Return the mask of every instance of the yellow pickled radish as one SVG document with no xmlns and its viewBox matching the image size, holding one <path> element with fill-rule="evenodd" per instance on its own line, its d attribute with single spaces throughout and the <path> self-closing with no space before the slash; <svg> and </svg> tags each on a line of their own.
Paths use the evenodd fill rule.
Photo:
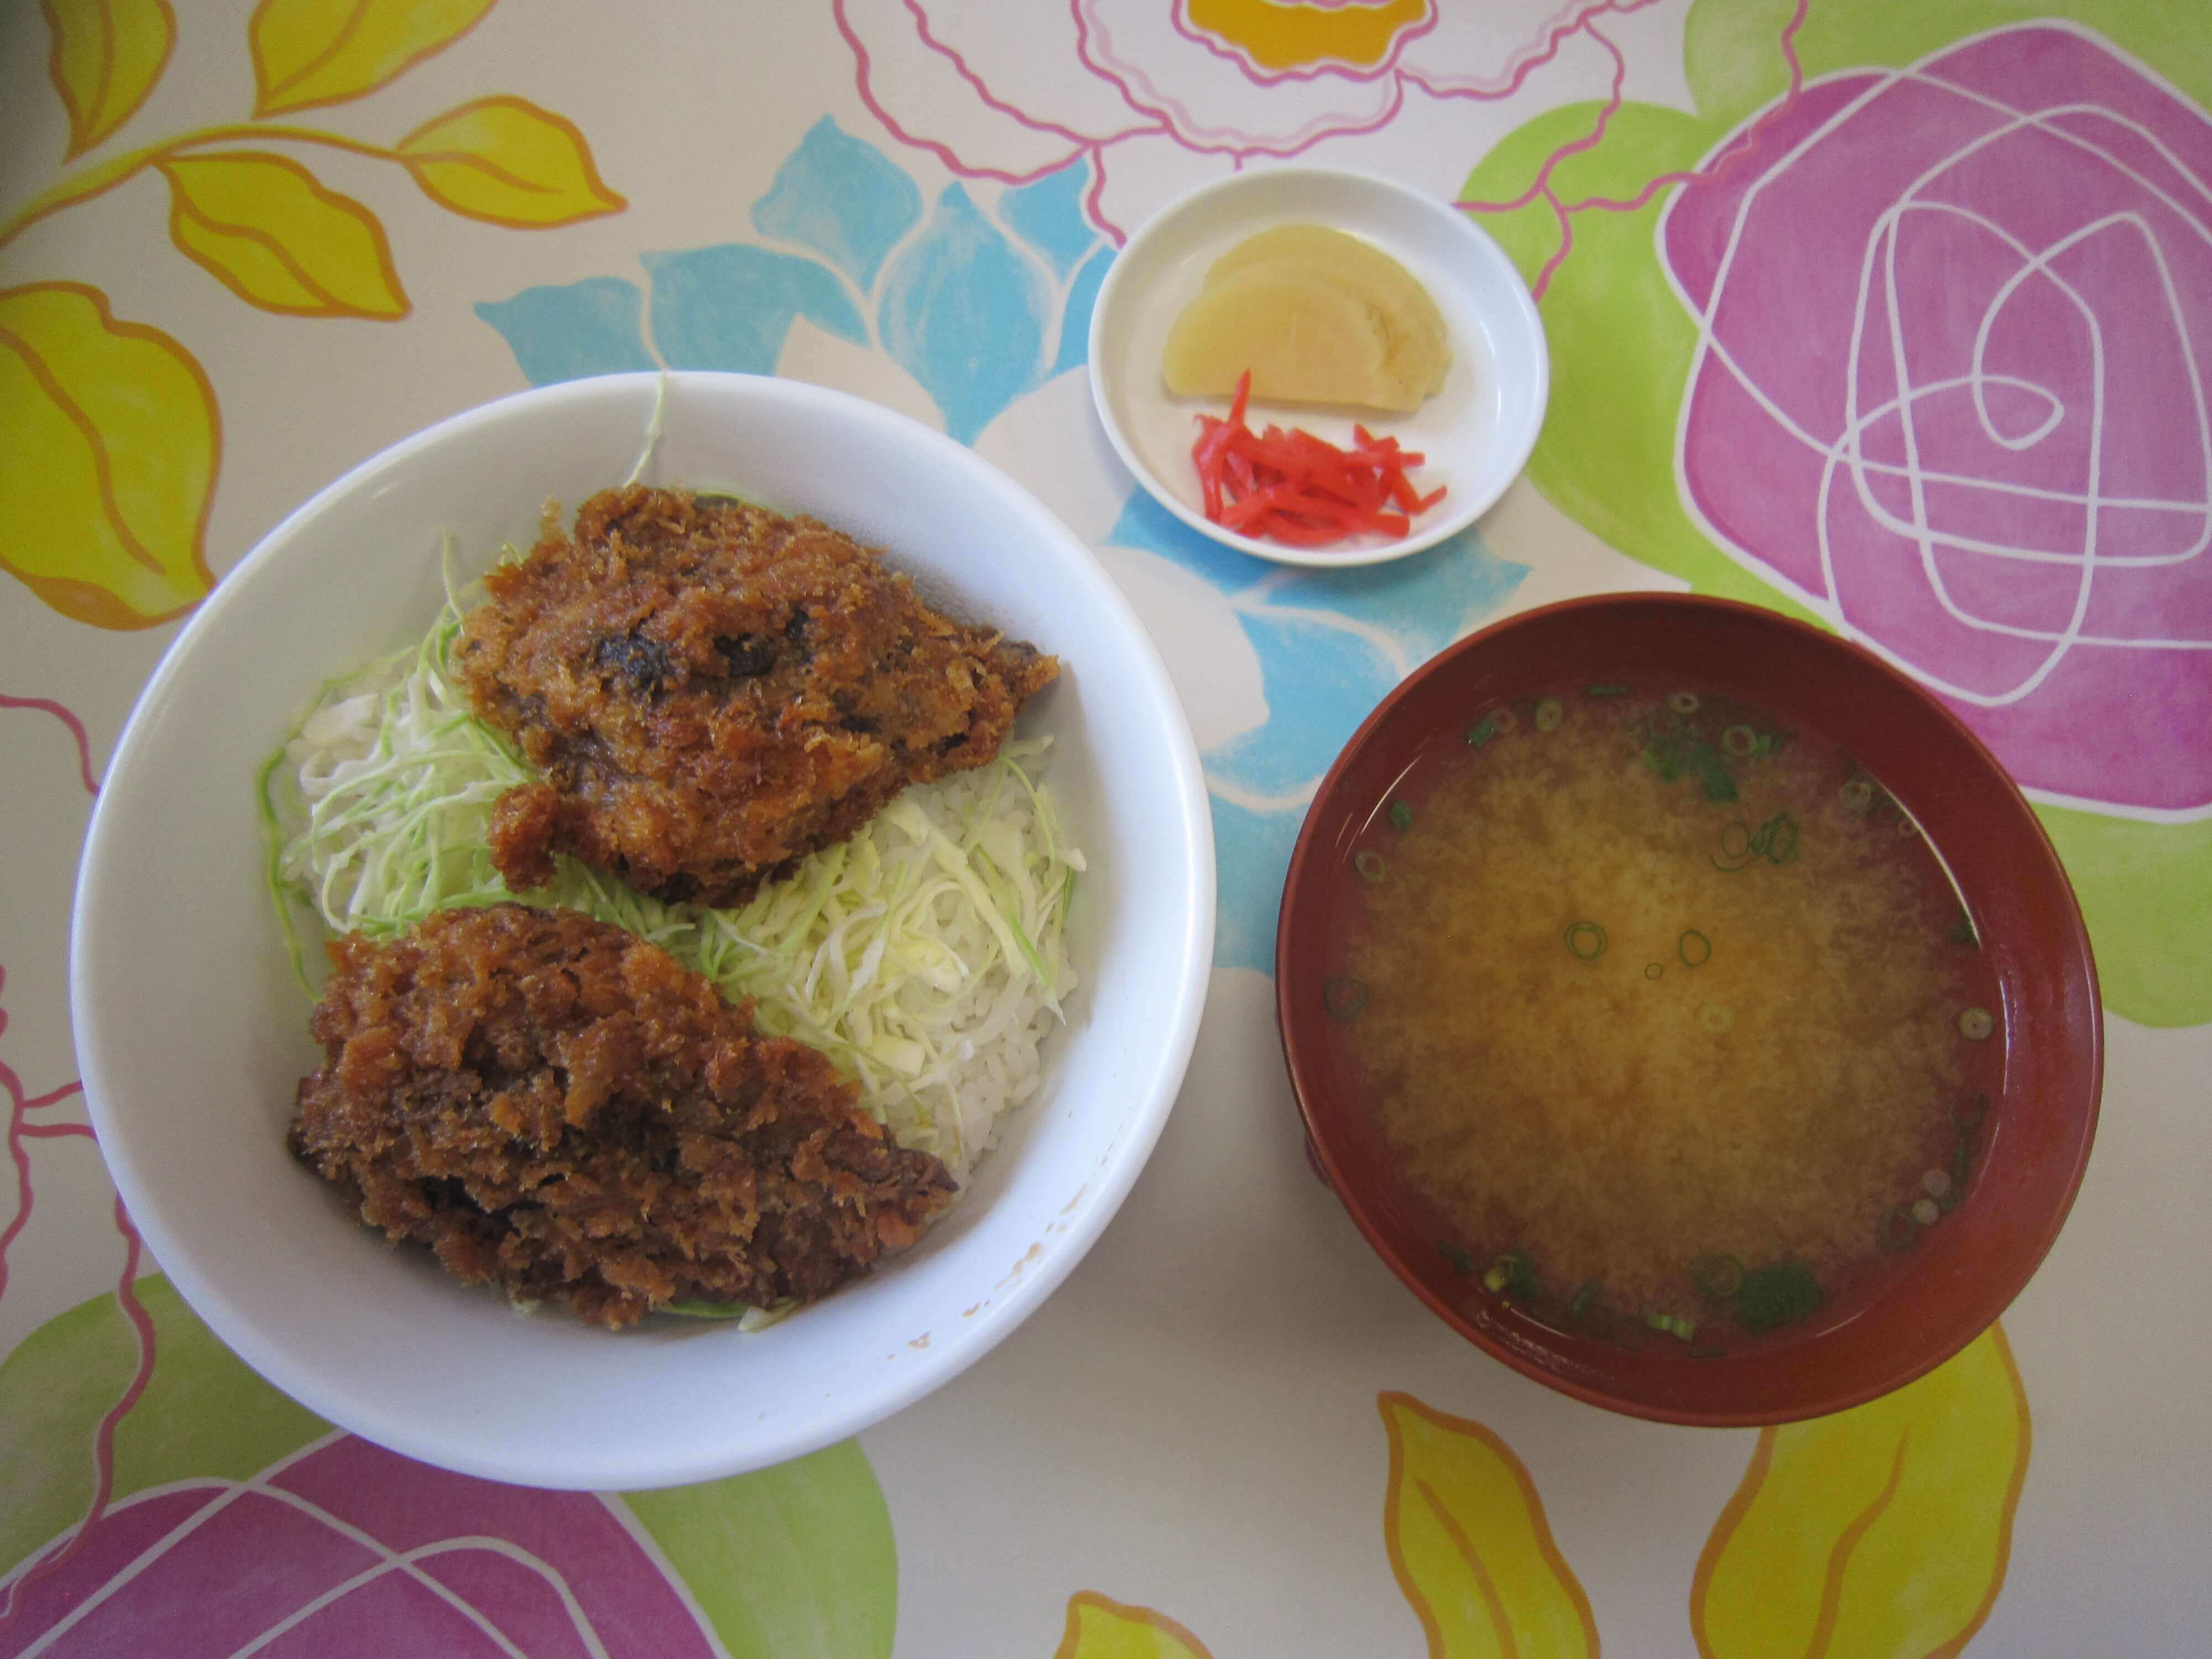
<svg viewBox="0 0 2212 1659">
<path fill-rule="evenodd" d="M 1420 398 L 1389 374 L 1389 335 L 1373 308 L 1333 283 L 1289 273 L 1270 264 L 1236 273 L 1206 287 L 1179 316 L 1167 341 L 1163 366 L 1168 388 L 1176 395 L 1228 396 L 1246 368 L 1252 372 L 1252 396 L 1263 400 L 1298 403 L 1340 403 L 1399 410 L 1417 407 Z"/>
<path fill-rule="evenodd" d="M 1279 260 L 1356 293 L 1382 312 L 1391 341 L 1391 367 L 1395 377 L 1419 387 L 1424 398 L 1440 390 L 1450 361 L 1448 330 L 1442 314 L 1426 289 L 1397 259 L 1361 239 L 1320 224 L 1297 223 L 1278 226 L 1248 237 L 1214 263 L 1206 278 L 1209 285 L 1238 270 Z"/>
<path fill-rule="evenodd" d="M 1187 306 L 1170 331 L 1164 362 L 1164 380 L 1175 395 L 1228 396 L 1246 368 L 1251 369 L 1255 398 L 1293 404 L 1346 404 L 1401 413 L 1411 411 L 1441 386 L 1450 362 L 1449 335 L 1440 312 L 1419 282 L 1389 255 L 1355 237 L 1316 224 L 1273 226 L 1238 243 L 1210 267 L 1200 295 Z"/>
</svg>

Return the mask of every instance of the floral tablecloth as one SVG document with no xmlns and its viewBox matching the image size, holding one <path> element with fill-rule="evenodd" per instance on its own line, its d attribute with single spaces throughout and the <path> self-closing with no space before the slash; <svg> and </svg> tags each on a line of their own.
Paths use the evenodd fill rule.
<svg viewBox="0 0 2212 1659">
<path fill-rule="evenodd" d="M 2212 1113 L 2212 32 L 2200 7 L 2145 0 L 20 0 L 0 11 L 0 1073 L 9 1111 L 0 1219 L 0 1654 L 1054 1655 L 1856 1656 L 2198 1653 L 2211 1620 Z M 124 716 L 179 620 L 288 508 L 358 460 L 436 418 L 521 386 L 653 365 L 777 373 L 855 391 L 942 428 L 1024 480 L 1099 552 L 1165 653 L 1203 750 L 1220 851 L 1221 924 L 1200 1050 L 1168 1133 L 1120 1219 L 1051 1304 L 969 1374 L 859 1439 L 763 1474 L 679 1491 L 589 1496 L 507 1489 L 413 1465 L 314 1419 L 224 1352 L 167 1285 L 108 1187 L 78 1098 L 65 996 L 67 913 L 83 824 Z M 1268 958 L 1287 849 L 1328 757 L 1395 680 L 1471 628 L 1553 598 L 1631 587 L 1696 588 L 1805 615 L 1873 647 L 1944 696 L 2030 789 L 2089 916 L 2108 1006 L 2106 1109 L 2086 1187 L 2057 1249 L 2001 1325 L 1922 1382 L 1844 1415 L 1764 1433 L 1680 1431 L 1609 1416 L 1555 1395 L 1474 1353 L 1401 1291 L 1304 1165 L 1273 1034 Z M 1462 205 L 1503 241 L 1540 297 L 1554 352 L 1552 413 L 1526 477 L 1475 529 L 1404 563 L 1334 574 L 1261 565 L 1197 538 L 1133 486 L 1095 425 L 1085 362 L 1090 307 L 1129 229 L 1198 182 L 1293 157 L 1386 174 Z"/>
</svg>

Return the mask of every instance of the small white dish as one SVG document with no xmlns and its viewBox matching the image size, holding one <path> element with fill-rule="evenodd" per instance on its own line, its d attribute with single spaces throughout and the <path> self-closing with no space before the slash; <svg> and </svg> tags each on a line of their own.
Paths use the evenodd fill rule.
<svg viewBox="0 0 2212 1659">
<path fill-rule="evenodd" d="M 1275 562 L 1329 568 L 1375 564 L 1419 552 L 1462 530 L 1493 505 L 1525 465 L 1542 424 L 1548 391 L 1548 355 L 1540 313 L 1517 270 L 1498 244 L 1457 209 L 1391 181 L 1354 173 L 1303 167 L 1247 170 L 1197 190 L 1158 213 L 1133 237 L 1109 269 L 1093 311 L 1088 349 L 1093 398 L 1109 441 L 1144 488 L 1178 518 L 1213 540 Z M 1215 260 L 1248 236 L 1277 224 L 1315 222 L 1359 237 L 1394 257 L 1428 289 L 1449 326 L 1453 360 L 1443 388 L 1408 416 L 1251 402 L 1247 422 L 1302 427 L 1330 441 L 1348 446 L 1356 421 L 1427 457 L 1411 476 L 1423 494 L 1447 485 L 1449 494 L 1399 539 L 1371 535 L 1324 548 L 1296 547 L 1248 537 L 1206 520 L 1192 452 L 1198 413 L 1225 414 L 1224 399 L 1176 398 L 1168 392 L 1160 368 L 1168 333 Z"/>
<path fill-rule="evenodd" d="M 86 1102 L 116 1187 L 164 1270 L 210 1328 L 267 1379 L 329 1420 L 409 1457 L 502 1482 L 589 1490 L 627 1490 L 714 1479 L 787 1460 L 858 1432 L 956 1376 L 1039 1307 L 1098 1237 L 1146 1161 L 1181 1084 L 1208 985 L 1215 898 L 1211 822 L 1193 738 L 1164 665 L 1138 619 L 1087 548 L 1027 492 L 959 443 L 860 398 L 790 380 L 720 374 L 636 374 L 566 382 L 461 413 L 368 460 L 292 514 L 223 580 L 171 647 L 126 726 L 94 810 L 76 895 L 70 998 Z M 769 1330 L 669 1318 L 613 1334 L 554 1313 L 519 1318 L 495 1291 L 454 1282 L 422 1249 L 393 1250 L 286 1152 L 297 1080 L 321 1060 L 277 931 L 256 804 L 258 771 L 326 679 L 418 639 L 442 604 L 441 543 L 466 577 L 508 543 L 529 545 L 550 497 L 568 505 L 623 477 L 657 427 L 647 481 L 731 490 L 828 521 L 888 552 L 930 598 L 1055 653 L 1063 676 L 1024 716 L 1023 731 L 1054 738 L 1050 781 L 1071 839 L 1090 856 L 1067 939 L 1079 981 L 1066 1025 L 1050 1035 L 1039 1093 L 1009 1119 L 961 1200 L 909 1253 Z"/>
</svg>

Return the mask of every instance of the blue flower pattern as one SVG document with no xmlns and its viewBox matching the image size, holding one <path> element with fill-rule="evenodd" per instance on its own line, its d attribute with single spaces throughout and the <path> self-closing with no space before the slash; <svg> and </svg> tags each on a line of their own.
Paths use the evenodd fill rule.
<svg viewBox="0 0 2212 1659">
<path fill-rule="evenodd" d="M 772 373 L 796 319 L 895 360 L 931 397 L 952 436 L 969 443 L 1016 401 L 1086 359 L 1090 314 L 1113 254 L 1083 210 L 1091 171 L 1082 160 L 982 204 L 956 181 L 929 204 L 911 176 L 882 151 L 824 118 L 808 133 L 750 214 L 762 240 L 642 254 L 645 284 L 615 275 L 530 289 L 475 309 L 507 342 L 532 385 L 656 366 Z M 1350 732 L 1407 672 L 1508 601 L 1528 570 L 1491 553 L 1472 530 L 1413 560 L 1343 571 L 1315 572 L 1252 560 L 1196 534 L 1139 490 L 1130 495 L 1106 541 L 1175 562 L 1220 591 L 1261 665 L 1267 719 L 1206 752 L 1220 879 L 1215 964 L 1272 972 L 1276 911 L 1291 848 L 1316 786 Z"/>
</svg>

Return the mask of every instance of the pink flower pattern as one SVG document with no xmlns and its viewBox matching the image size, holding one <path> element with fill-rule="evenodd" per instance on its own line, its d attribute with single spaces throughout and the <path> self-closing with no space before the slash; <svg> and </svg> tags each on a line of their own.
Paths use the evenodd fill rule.
<svg viewBox="0 0 2212 1659">
<path fill-rule="evenodd" d="M 1331 61 L 1273 71 L 1190 21 L 1185 0 L 1158 0 L 1145 7 L 1078 0 L 1054 6 L 950 4 L 949 0 L 834 0 L 837 24 L 856 61 L 858 92 L 874 116 L 900 141 L 929 151 L 957 175 L 1021 185 L 1087 157 L 1093 171 L 1086 209 L 1116 243 L 1125 237 L 1107 202 L 1109 153 L 1142 175 L 1158 171 L 1174 152 L 1244 164 L 1300 156 L 1332 140 L 1332 154 L 1405 118 L 1411 106 L 1504 100 L 1581 33 L 1614 51 L 1596 27 L 1602 18 L 1642 10 L 1658 0 L 1574 0 L 1503 51 L 1489 8 L 1431 6 L 1395 36 L 1382 61 L 1369 68 Z M 1072 88 L 1063 66 L 1079 62 L 1089 76 Z M 1453 155 L 1449 164 L 1463 170 L 1468 156 Z"/>
<path fill-rule="evenodd" d="M 0 1632 L 0 1656 L 35 1647 L 57 1656 L 160 1652 L 174 1659 L 253 1653 L 272 1659 L 370 1659 L 402 1653 L 434 1653 L 457 1659 L 578 1659 L 652 1653 L 660 1659 L 705 1659 L 721 1651 L 618 1500 L 499 1485 L 415 1464 L 357 1438 L 335 1433 L 246 1480 L 202 1479 L 153 1488 L 114 1506 L 76 1534 L 70 1559 L 48 1558 L 38 1581 L 21 1586 L 21 1622 Z"/>
<path fill-rule="evenodd" d="M 118 1197 L 112 1202 L 112 1222 L 125 1243 L 125 1257 L 115 1287 L 116 1304 L 131 1327 L 137 1354 L 133 1373 L 120 1395 L 106 1408 L 95 1427 L 88 1458 L 94 1480 L 86 1514 L 69 1536 L 0 1589 L 0 1651 L 6 1650 L 7 1632 L 20 1617 L 24 1596 L 33 1582 L 58 1568 L 76 1553 L 106 1511 L 114 1479 L 114 1438 L 118 1425 L 137 1402 L 151 1378 L 156 1338 L 150 1317 L 133 1291 L 143 1253 L 140 1237 Z M 0 1060 L 0 1090 L 7 1097 L 5 1145 L 16 1182 L 14 1208 L 0 1231 L 0 1297 L 4 1297 L 10 1279 L 9 1251 L 29 1223 L 37 1204 L 31 1152 L 33 1142 L 94 1139 L 88 1125 L 50 1114 L 82 1094 L 76 1079 L 33 1094 L 11 1065 Z M 38 712 L 60 722 L 73 739 L 79 779 L 87 795 L 98 795 L 100 787 L 93 769 L 89 736 L 82 719 L 65 705 L 51 698 L 0 694 L 0 710 Z M 0 1036 L 8 1030 L 9 1015 L 0 1006 Z M 0 991 L 4 991 L 7 969 L 0 966 Z"/>
<path fill-rule="evenodd" d="M 1857 70 L 1817 81 L 1762 134 L 1755 162 L 1693 182 L 1671 203 L 1660 230 L 1662 258 L 1701 334 L 1679 428 L 1680 483 L 1686 501 L 1723 548 L 1932 687 L 1988 742 L 2023 783 L 2048 798 L 2167 819 L 2212 811 L 2212 458 L 2205 368 L 2212 362 L 2212 123 L 2146 68 L 2081 27 L 2039 22 L 1991 31 L 1898 71 Z"/>
</svg>

